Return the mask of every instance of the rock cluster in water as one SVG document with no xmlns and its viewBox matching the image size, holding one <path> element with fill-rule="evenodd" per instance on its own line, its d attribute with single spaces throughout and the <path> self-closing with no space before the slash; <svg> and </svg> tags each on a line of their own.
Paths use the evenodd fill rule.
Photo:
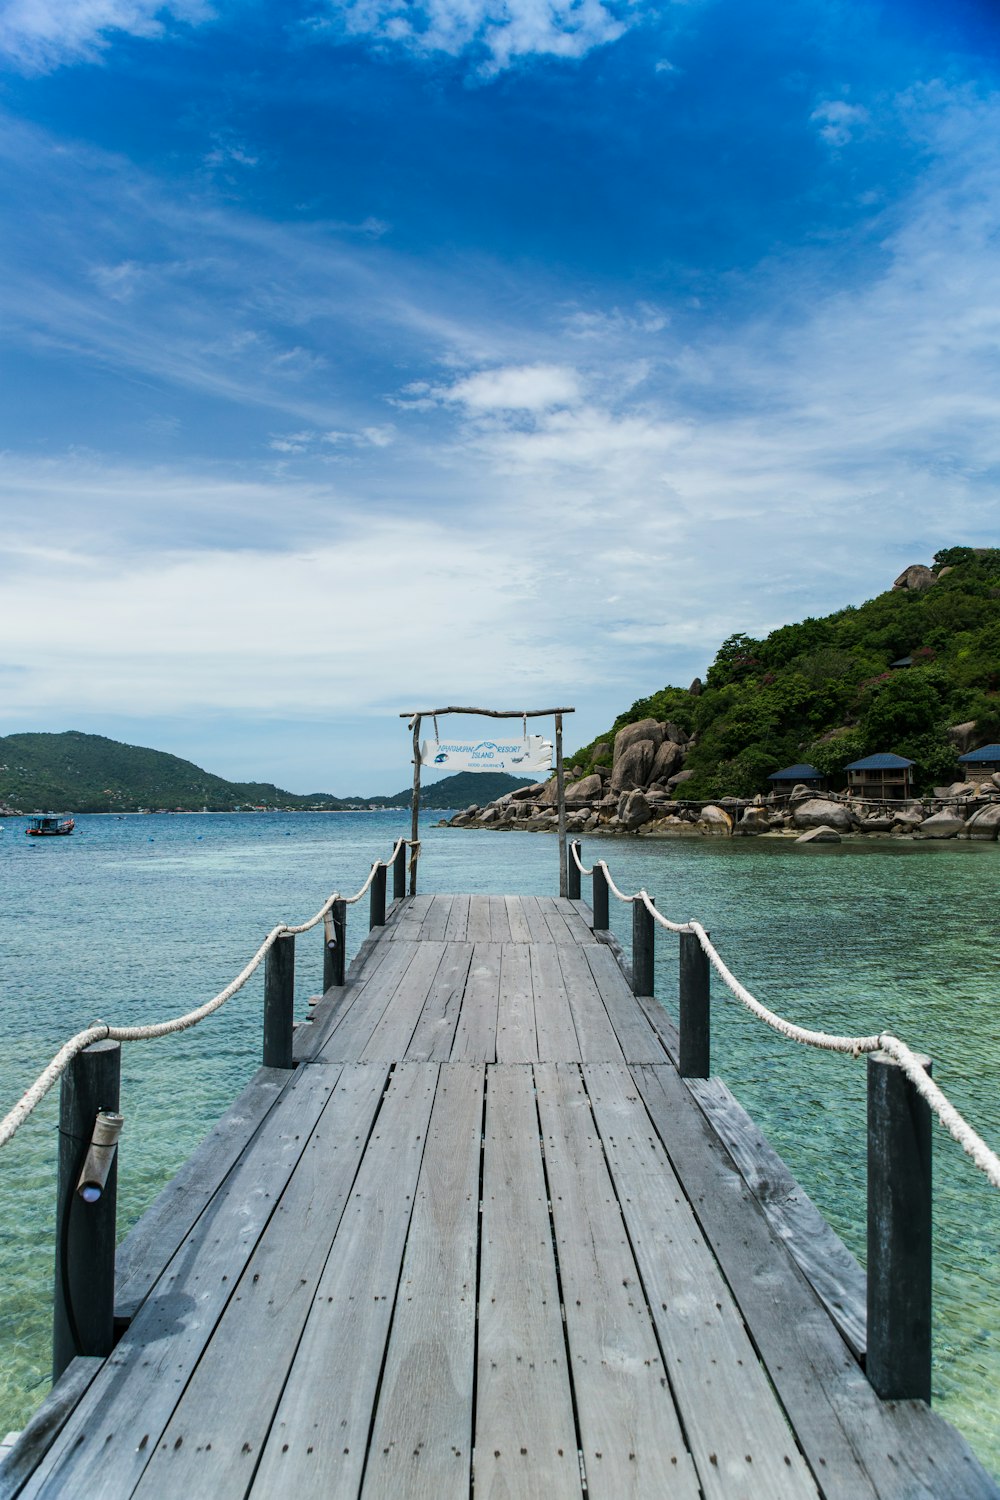
<svg viewBox="0 0 1000 1500">
<path fill-rule="evenodd" d="M 872 801 L 796 786 L 789 796 L 772 794 L 749 799 L 724 798 L 714 805 L 684 801 L 677 791 L 694 774 L 682 767 L 692 740 L 674 724 L 649 719 L 624 727 L 615 738 L 613 762 L 578 780 L 567 776 L 566 796 L 569 833 L 641 834 L 647 836 L 733 836 L 764 835 L 796 837 L 800 842 L 836 842 L 842 835 L 862 834 L 899 838 L 996 840 L 1000 829 L 1000 772 L 981 782 L 960 782 L 946 789 L 944 796 L 891 803 Z M 558 826 L 556 778 L 519 789 L 482 808 L 475 804 L 445 821 L 447 827 L 554 832 Z M 595 747 L 595 762 L 608 753 L 609 747 Z"/>
</svg>

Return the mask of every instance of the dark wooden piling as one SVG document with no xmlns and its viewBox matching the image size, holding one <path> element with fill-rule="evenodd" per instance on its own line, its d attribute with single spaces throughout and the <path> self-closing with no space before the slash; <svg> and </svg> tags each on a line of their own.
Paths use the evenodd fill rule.
<svg viewBox="0 0 1000 1500">
<path fill-rule="evenodd" d="M 335 986 L 343 986 L 345 982 L 346 966 L 345 944 L 347 907 L 345 900 L 339 899 L 334 901 L 324 923 L 323 993 Z"/>
<path fill-rule="evenodd" d="M 406 894 L 407 866 L 407 845 L 401 842 L 393 858 L 393 900 L 399 900 L 405 898 Z"/>
<path fill-rule="evenodd" d="M 385 924 L 386 910 L 386 866 L 380 862 L 375 867 L 374 879 L 370 888 L 370 930 L 374 928 Z"/>
<path fill-rule="evenodd" d="M 567 872 L 567 894 L 570 900 L 581 900 L 581 874 L 577 859 L 581 857 L 581 846 L 580 841 L 574 840 L 570 842 Z"/>
<path fill-rule="evenodd" d="M 868 1145 L 867 1376 L 881 1398 L 931 1400 L 931 1269 L 932 1185 L 931 1111 L 903 1070 L 887 1053 L 870 1054 L 867 1061 Z M 930 1073 L 930 1059 L 920 1058 L 921 1065 Z"/>
<path fill-rule="evenodd" d="M 592 881 L 592 909 L 593 919 L 592 926 L 594 931 L 609 931 L 609 893 L 606 872 L 599 864 L 594 863 Z"/>
<path fill-rule="evenodd" d="M 708 958 L 695 933 L 681 933 L 679 955 L 679 1038 L 678 1069 L 682 1077 L 705 1078 L 710 1077 L 710 967 Z"/>
<path fill-rule="evenodd" d="M 265 964 L 264 1016 L 263 1023 L 263 1063 L 265 1067 L 292 1068 L 295 941 L 294 933 L 278 937 L 266 956 Z"/>
<path fill-rule="evenodd" d="M 77 1355 L 107 1356 L 114 1346 L 114 1272 L 116 1229 L 117 1161 L 113 1160 L 101 1196 L 96 1202 L 84 1202 L 75 1191 L 99 1111 L 118 1112 L 120 1097 L 120 1043 L 103 1040 L 93 1044 L 75 1058 L 62 1076 L 59 1125 L 53 1329 L 53 1379 L 57 1379 Z"/>
<path fill-rule="evenodd" d="M 632 969 L 633 991 L 636 995 L 652 996 L 654 992 L 654 957 L 655 953 L 654 920 L 644 902 L 637 899 L 632 902 Z"/>
</svg>

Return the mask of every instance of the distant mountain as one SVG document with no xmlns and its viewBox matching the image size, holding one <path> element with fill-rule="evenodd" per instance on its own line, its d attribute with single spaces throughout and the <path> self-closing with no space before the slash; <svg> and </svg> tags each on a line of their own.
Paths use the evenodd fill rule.
<svg viewBox="0 0 1000 1500">
<path fill-rule="evenodd" d="M 82 813 L 137 810 L 220 811 L 256 808 L 287 810 L 343 810 L 372 807 L 409 807 L 412 794 L 410 788 L 393 796 L 334 796 L 328 793 L 294 794 L 269 783 L 240 783 L 227 781 L 181 758 L 166 753 L 76 731 L 60 733 L 25 733 L 0 737 L 0 806 L 27 812 L 50 809 Z M 474 800 L 484 804 L 527 782 L 497 773 L 477 774 L 461 773 L 425 788 L 420 801 L 429 809 L 461 807 Z"/>
</svg>

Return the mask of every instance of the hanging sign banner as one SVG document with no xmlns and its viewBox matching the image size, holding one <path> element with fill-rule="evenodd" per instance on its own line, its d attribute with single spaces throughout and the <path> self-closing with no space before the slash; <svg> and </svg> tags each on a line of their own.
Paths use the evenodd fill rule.
<svg viewBox="0 0 1000 1500">
<path fill-rule="evenodd" d="M 451 772 L 505 772 L 516 775 L 552 771 L 552 742 L 536 735 L 511 740 L 453 741 L 444 739 L 423 741 L 420 751 L 421 765 Z"/>
</svg>

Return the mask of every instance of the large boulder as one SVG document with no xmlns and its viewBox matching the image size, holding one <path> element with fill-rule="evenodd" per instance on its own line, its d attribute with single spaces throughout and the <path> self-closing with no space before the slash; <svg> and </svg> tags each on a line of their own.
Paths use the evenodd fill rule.
<svg viewBox="0 0 1000 1500">
<path fill-rule="evenodd" d="M 683 729 L 669 720 L 664 726 L 666 739 L 683 746 L 687 744 L 690 737 Z"/>
<path fill-rule="evenodd" d="M 614 744 L 614 764 L 616 765 L 629 748 L 637 742 L 647 740 L 653 742 L 654 750 L 658 748 L 664 737 L 664 726 L 654 719 L 649 718 L 623 727 L 616 736 Z"/>
<path fill-rule="evenodd" d="M 554 775 L 551 780 L 544 785 L 541 795 L 536 798 L 537 803 L 544 807 L 556 806 L 558 799 L 558 780 Z"/>
<path fill-rule="evenodd" d="M 1000 804 L 995 803 L 986 806 L 974 813 L 966 826 L 966 831 L 968 838 L 976 840 L 992 840 L 997 838 L 1000 831 Z"/>
<path fill-rule="evenodd" d="M 892 825 L 894 830 L 898 832 L 911 832 L 920 826 L 925 818 L 921 807 L 912 805 L 895 810 L 892 816 Z"/>
<path fill-rule="evenodd" d="M 696 773 L 692 770 L 684 770 L 677 772 L 668 779 L 667 785 L 671 790 L 683 784 L 693 778 Z"/>
<path fill-rule="evenodd" d="M 510 800 L 515 801 L 534 800 L 542 795 L 546 788 L 546 783 L 537 783 L 529 786 L 519 787 L 510 793 Z"/>
<path fill-rule="evenodd" d="M 906 568 L 894 582 L 891 588 L 898 589 L 923 590 L 937 583 L 937 576 L 929 567 L 917 564 Z"/>
<path fill-rule="evenodd" d="M 663 740 L 656 752 L 649 778 L 649 782 L 665 782 L 673 773 L 682 767 L 684 756 L 684 752 L 681 746 L 670 738 Z"/>
<path fill-rule="evenodd" d="M 828 826 L 822 825 L 811 829 L 799 835 L 795 840 L 796 844 L 819 843 L 841 843 L 841 835 L 837 830 Z"/>
<path fill-rule="evenodd" d="M 649 780 L 658 746 L 650 739 L 633 739 L 622 754 L 616 758 L 610 783 L 611 790 L 616 792 L 637 788 L 644 788 Z"/>
<path fill-rule="evenodd" d="M 651 821 L 654 813 L 641 790 L 633 790 L 622 797 L 618 811 L 619 826 L 627 831 L 633 831 Z"/>
<path fill-rule="evenodd" d="M 748 833 L 757 833 L 767 831 L 771 824 L 770 814 L 766 808 L 759 806 L 752 806 L 745 809 L 739 821 L 739 828 Z"/>
<path fill-rule="evenodd" d="M 817 828 L 825 825 L 841 832 L 850 832 L 854 826 L 855 819 L 851 811 L 843 804 L 820 798 L 812 798 L 797 805 L 792 814 L 792 819 L 795 826 L 802 829 Z"/>
<path fill-rule="evenodd" d="M 733 825 L 732 816 L 721 807 L 714 805 L 708 805 L 701 809 L 698 819 L 698 827 L 705 832 L 727 835 L 732 832 Z"/>
<path fill-rule="evenodd" d="M 602 778 L 596 774 L 591 774 L 567 787 L 566 792 L 567 802 L 587 802 L 599 800 L 603 794 Z"/>
<path fill-rule="evenodd" d="M 933 838 L 940 839 L 956 837 L 960 833 L 965 831 L 965 820 L 955 812 L 943 811 L 934 814 L 924 820 L 917 831 L 921 838 Z"/>
<path fill-rule="evenodd" d="M 963 754 L 972 749 L 976 735 L 977 723 L 973 720 L 949 727 L 947 731 L 948 738 L 955 746 L 959 754 Z"/>
<path fill-rule="evenodd" d="M 597 761 L 606 759 L 611 753 L 611 745 L 607 742 L 601 742 L 594 746 L 592 754 L 592 761 Z"/>
</svg>

